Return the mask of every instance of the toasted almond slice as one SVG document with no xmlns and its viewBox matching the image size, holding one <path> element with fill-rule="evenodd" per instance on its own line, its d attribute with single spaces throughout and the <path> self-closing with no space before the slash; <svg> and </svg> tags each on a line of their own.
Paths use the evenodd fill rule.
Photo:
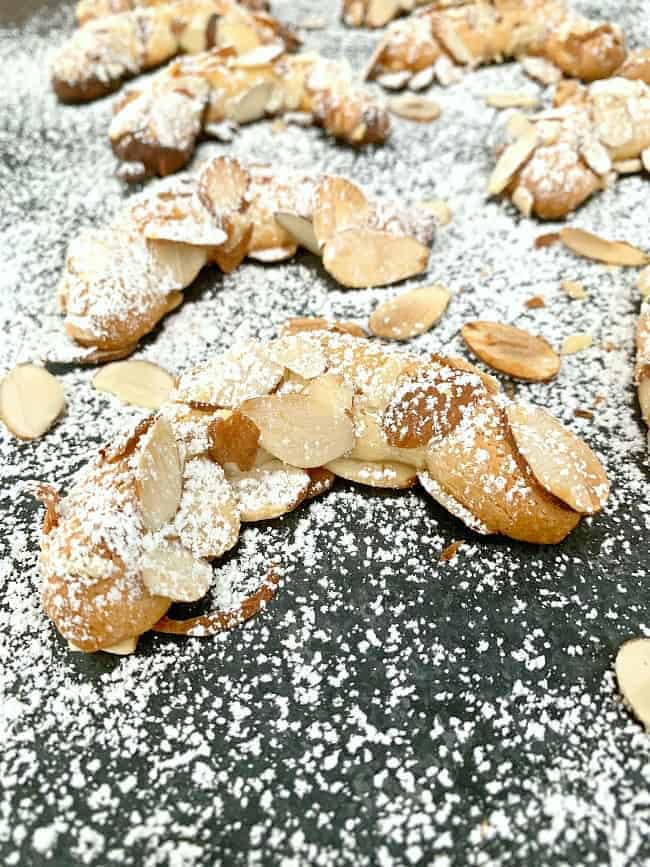
<svg viewBox="0 0 650 867">
<path fill-rule="evenodd" d="M 391 112 L 405 119 L 423 123 L 432 121 L 438 118 L 441 112 L 440 106 L 432 100 L 423 97 L 410 94 L 406 94 L 388 100 L 388 107 Z"/>
<path fill-rule="evenodd" d="M 280 43 L 269 43 L 260 45 L 244 54 L 234 58 L 232 62 L 234 67 L 245 68 L 253 68 L 263 66 L 267 66 L 284 53 L 284 46 Z"/>
<path fill-rule="evenodd" d="M 147 246 L 161 272 L 165 269 L 179 287 L 186 287 L 192 282 L 208 260 L 208 256 L 206 248 L 177 243 L 163 240 L 147 240 Z M 168 294 L 168 313 L 181 303 L 183 298 L 183 292 L 175 291 Z"/>
<path fill-rule="evenodd" d="M 439 320 L 447 308 L 451 295 L 447 288 L 439 284 L 432 284 L 407 291 L 378 305 L 370 316 L 369 325 L 371 332 L 378 336 L 391 339 L 403 340 L 426 332 Z"/>
<path fill-rule="evenodd" d="M 563 291 L 570 297 L 577 300 L 582 300 L 588 297 L 586 292 L 582 284 L 578 282 L 570 280 L 563 280 L 560 284 Z"/>
<path fill-rule="evenodd" d="M 224 156 L 213 159 L 204 167 L 199 176 L 198 187 L 198 193 L 203 205 L 216 216 L 231 212 L 237 212 L 241 210 L 244 204 L 246 192 L 250 183 L 250 175 L 240 164 L 237 160 L 231 157 Z"/>
<path fill-rule="evenodd" d="M 241 125 L 249 123 L 260 119 L 265 116 L 270 101 L 273 95 L 273 86 L 271 82 L 260 82 L 252 87 L 249 91 L 245 92 L 230 108 L 229 115 L 232 120 Z"/>
<path fill-rule="evenodd" d="M 231 464 L 226 469 L 226 476 L 238 500 L 242 522 L 252 522 L 276 518 L 293 510 L 307 497 L 311 484 L 311 476 L 303 469 L 291 466 L 262 452 L 259 464 L 245 472 L 240 472 Z"/>
<path fill-rule="evenodd" d="M 177 444 L 170 424 L 165 418 L 159 417 L 149 428 L 140 441 L 135 463 L 138 495 L 141 503 L 144 527 L 154 532 L 174 517 L 181 499 L 182 487 L 182 467 Z"/>
<path fill-rule="evenodd" d="M 612 167 L 618 174 L 631 174 L 640 172 L 643 168 L 643 164 L 641 159 L 632 158 L 625 160 L 621 160 L 613 162 Z"/>
<path fill-rule="evenodd" d="M 98 390 L 110 393 L 125 403 L 151 409 L 157 409 L 169 399 L 174 386 L 174 378 L 166 371 L 157 365 L 147 361 L 138 360 L 117 362 L 104 366 L 96 375 L 93 380 L 94 387 Z"/>
<path fill-rule="evenodd" d="M 637 638 L 626 641 L 619 649 L 615 661 L 615 671 L 619 687 L 626 704 L 638 720 L 650 731 L 650 638 Z"/>
<path fill-rule="evenodd" d="M 314 191 L 313 198 L 313 230 L 319 247 L 323 245 L 338 232 L 346 229 L 363 227 L 367 222 L 371 213 L 371 208 L 364 194 L 359 187 L 346 179 L 339 176 L 326 176 L 320 180 Z"/>
<path fill-rule="evenodd" d="M 433 214 L 439 226 L 443 226 L 448 225 L 451 221 L 452 217 L 452 213 L 448 203 L 441 199 L 435 199 L 433 200 L 427 200 L 420 202 L 419 206 Z"/>
<path fill-rule="evenodd" d="M 222 466 L 231 463 L 236 465 L 242 471 L 250 470 L 254 466 L 259 444 L 260 431 L 255 424 L 238 410 L 225 417 L 212 419 L 208 427 L 209 453 L 211 459 Z"/>
<path fill-rule="evenodd" d="M 534 244 L 536 249 L 541 249 L 546 247 L 551 246 L 559 241 L 560 237 L 559 233 L 555 232 L 545 233 L 536 237 Z"/>
<path fill-rule="evenodd" d="M 579 228 L 566 227 L 560 230 L 559 234 L 562 242 L 566 247 L 578 255 L 598 261 L 610 264 L 626 266 L 642 266 L 648 264 L 649 258 L 643 251 L 625 242 L 607 240 L 597 235 Z"/>
<path fill-rule="evenodd" d="M 429 249 L 411 237 L 393 235 L 387 232 L 368 229 L 348 229 L 337 234 L 324 246 L 323 261 L 325 269 L 343 285 L 352 288 L 359 288 L 387 285 L 413 276 L 425 270 L 429 259 Z"/>
<path fill-rule="evenodd" d="M 506 410 L 511 429 L 517 448 L 529 466 L 535 478 L 544 489 L 581 514 L 593 514 L 603 509 L 609 494 L 609 481 L 601 464 L 589 447 L 579 438 L 543 409 L 511 403 Z"/>
<path fill-rule="evenodd" d="M 637 280 L 637 287 L 639 290 L 642 298 L 646 298 L 650 297 L 650 267 L 645 267 L 639 274 Z"/>
<path fill-rule="evenodd" d="M 146 588 L 154 595 L 166 597 L 174 601 L 185 602 L 195 601 L 204 596 L 210 586 L 212 578 L 212 569 L 207 561 L 195 558 L 181 543 L 171 540 L 163 540 L 143 555 L 141 567 L 141 577 Z"/>
<path fill-rule="evenodd" d="M 405 489 L 413 486 L 417 479 L 417 472 L 414 467 L 395 462 L 377 462 L 363 461 L 352 459 L 341 458 L 327 463 L 326 468 L 338 476 L 345 479 L 372 487 L 396 489 Z"/>
<path fill-rule="evenodd" d="M 539 106 L 539 99 L 537 96 L 521 92 L 500 92 L 488 94 L 485 98 L 486 105 L 499 109 L 514 108 L 535 108 Z"/>
<path fill-rule="evenodd" d="M 240 408 L 259 428 L 261 445 L 273 456 L 293 466 L 305 468 L 322 466 L 346 453 L 354 444 L 354 434 L 349 412 L 352 400 L 352 392 L 339 378 L 330 373 L 312 381 L 300 394 L 271 395 L 246 401 Z"/>
<path fill-rule="evenodd" d="M 516 378 L 531 381 L 545 381 L 552 378 L 558 373 L 560 366 L 560 357 L 544 338 L 532 335 L 511 325 L 486 321 L 474 321 L 463 326 L 461 333 L 466 344 L 477 357 L 493 368 Z"/>
<path fill-rule="evenodd" d="M 183 546 L 189 550 L 194 557 L 212 559 L 220 556 L 235 545 L 239 536 L 240 520 L 238 503 L 221 467 L 207 457 L 199 457 L 186 462 L 183 474 L 183 489 L 179 507 L 174 520 L 174 525 Z"/>
<path fill-rule="evenodd" d="M 593 339 L 591 335 L 584 333 L 576 333 L 569 335 L 564 339 L 560 352 L 561 355 L 567 355 L 577 353 L 591 347 L 593 343 Z"/>
<path fill-rule="evenodd" d="M 451 514 L 460 520 L 476 533 L 483 535 L 488 535 L 492 532 L 489 527 L 467 509 L 457 500 L 453 496 L 443 489 L 437 481 L 425 470 L 421 470 L 418 474 L 418 479 L 425 490 L 430 496 Z"/>
<path fill-rule="evenodd" d="M 274 215 L 275 219 L 282 228 L 300 245 L 319 257 L 321 256 L 321 249 L 314 232 L 313 226 L 311 222 L 300 215 L 288 212 L 276 212 Z"/>
<path fill-rule="evenodd" d="M 65 404 L 64 389 L 58 380 L 43 368 L 30 364 L 21 364 L 9 371 L 0 383 L 0 418 L 14 435 L 23 440 L 31 440 L 40 437 L 51 427 L 61 414 Z"/>
<path fill-rule="evenodd" d="M 506 188 L 514 176 L 532 154 L 537 144 L 537 132 L 533 125 L 525 129 L 522 135 L 514 142 L 505 148 L 498 161 L 489 180 L 488 191 L 489 195 L 498 195 Z"/>
</svg>

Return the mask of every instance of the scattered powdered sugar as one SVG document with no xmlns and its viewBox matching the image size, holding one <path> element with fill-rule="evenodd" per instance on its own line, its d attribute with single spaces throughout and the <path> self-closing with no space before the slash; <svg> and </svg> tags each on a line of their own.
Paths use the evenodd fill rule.
<svg viewBox="0 0 650 867">
<path fill-rule="evenodd" d="M 378 195 L 402 201 L 446 199 L 454 216 L 439 232 L 423 285 L 440 281 L 453 292 L 448 310 L 433 330 L 409 342 L 410 352 L 468 356 L 458 330 L 473 318 L 502 320 L 543 335 L 557 347 L 576 330 L 593 335 L 593 348 L 563 359 L 558 377 L 550 383 L 512 385 L 517 396 L 549 410 L 589 443 L 606 465 L 613 489 L 604 513 L 583 521 L 563 545 L 545 548 L 475 535 L 421 491 L 382 492 L 337 482 L 333 490 L 280 520 L 244 526 L 238 546 L 216 563 L 209 599 L 171 612 L 176 617 L 232 607 L 260 586 L 272 566 L 281 578 L 276 595 L 259 617 L 235 631 L 204 639 L 147 634 L 132 657 L 72 654 L 40 611 L 37 559 L 42 511 L 25 491 L 25 480 L 44 479 L 69 492 L 73 475 L 115 431 L 142 415 L 92 387 L 93 369 L 55 367 L 66 389 L 66 412 L 55 428 L 39 441 L 20 444 L 0 428 L 3 528 L 0 544 L 0 780 L 0 862 L 9 865 L 235 865 L 568 864 L 637 865 L 650 858 L 648 804 L 650 742 L 619 701 L 611 669 L 615 649 L 625 638 L 650 632 L 646 552 L 650 518 L 646 440 L 633 387 L 634 331 L 639 305 L 635 269 L 610 268 L 578 258 L 559 245 L 535 250 L 535 236 L 557 228 L 522 219 L 511 206 L 484 199 L 497 121 L 483 94 L 521 89 L 527 81 L 517 65 L 480 69 L 435 95 L 442 117 L 428 126 L 393 118 L 393 134 L 384 146 L 359 151 L 336 146 L 315 130 L 261 123 L 242 128 L 231 144 L 202 143 L 194 166 L 211 154 L 231 153 L 245 161 L 274 161 L 309 173 L 340 172 Z M 107 139 L 112 99 L 78 107 L 59 107 L 47 88 L 47 63 L 72 26 L 72 8 L 48 1 L 31 18 L 29 0 L 13 23 L 1 12 L 0 43 L 5 78 L 0 115 L 0 185 L 3 191 L 0 260 L 1 373 L 60 340 L 62 320 L 54 297 L 68 242 L 83 226 L 106 227 L 130 195 L 114 176 L 115 163 Z M 269 339 L 290 316 L 315 315 L 367 323 L 368 314 L 392 289 L 345 291 L 307 253 L 281 265 L 245 264 L 229 276 L 207 269 L 186 293 L 187 302 L 144 341 L 137 355 L 178 374 L 249 338 Z M 650 248 L 647 177 L 623 178 L 584 206 L 572 222 L 607 237 Z M 277 0 L 273 12 L 291 23 L 327 13 L 328 29 L 307 34 L 305 43 L 333 59 L 345 54 L 357 69 L 369 57 L 378 35 L 339 27 L 336 7 Z M 647 3 L 576 2 L 584 14 L 616 18 L 634 46 L 650 45 Z M 566 278 L 585 285 L 587 300 L 571 300 L 559 285 Z M 441 551 L 460 538 L 466 541 L 452 561 L 440 562 Z M 526 308 L 530 296 L 543 295 L 545 308 Z M 593 420 L 574 416 L 577 408 L 593 412 Z"/>
</svg>

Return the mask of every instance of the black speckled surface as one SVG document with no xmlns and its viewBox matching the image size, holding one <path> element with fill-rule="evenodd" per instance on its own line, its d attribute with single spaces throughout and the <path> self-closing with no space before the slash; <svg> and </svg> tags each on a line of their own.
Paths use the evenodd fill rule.
<svg viewBox="0 0 650 867">
<path fill-rule="evenodd" d="M 436 97 L 444 108 L 440 121 L 423 127 L 398 120 L 387 146 L 358 154 L 330 143 L 318 131 L 258 124 L 243 130 L 231 147 L 240 156 L 345 173 L 375 190 L 413 200 L 445 197 L 454 212 L 453 222 L 439 233 L 426 280 L 444 281 L 455 293 L 448 313 L 436 329 L 413 342 L 420 351 L 464 352 L 456 336 L 463 322 L 478 315 L 511 321 L 544 334 L 557 345 L 572 331 L 589 331 L 595 348 L 565 359 L 558 379 L 548 385 L 516 385 L 517 394 L 549 407 L 603 455 L 614 486 L 606 513 L 582 524 L 562 546 L 544 549 L 475 536 L 419 491 L 383 494 L 340 484 L 328 496 L 281 520 L 245 529 L 240 546 L 217 567 L 217 576 L 260 575 L 274 561 L 284 578 L 276 599 L 259 618 L 238 631 L 203 642 L 148 635 L 130 659 L 71 654 L 39 611 L 36 560 L 40 514 L 23 489 L 25 479 L 46 478 L 64 485 L 94 447 L 137 413 L 92 390 L 92 372 L 63 365 L 55 369 L 66 387 L 67 409 L 62 421 L 40 442 L 21 445 L 0 430 L 0 589 L 0 864 L 168 866 L 298 865 L 639 865 L 650 862 L 650 741 L 621 705 L 613 680 L 613 658 L 622 640 L 650 632 L 647 537 L 650 522 L 646 444 L 632 385 L 633 331 L 638 304 L 634 273 L 579 261 L 557 247 L 535 252 L 532 241 L 544 229 L 484 196 L 497 117 L 482 101 L 490 90 L 537 89 L 514 65 L 477 71 Z M 53 297 L 67 242 L 80 225 L 106 223 L 128 193 L 116 178 L 106 135 L 111 99 L 81 107 L 59 107 L 47 89 L 47 58 L 73 26 L 68 4 L 0 1 L 0 55 L 4 81 L 0 96 L 0 373 L 56 343 L 61 328 Z M 363 322 L 376 302 L 395 290 L 341 291 L 306 253 L 296 260 L 274 268 L 248 264 L 228 278 L 205 271 L 182 306 L 143 345 L 139 354 L 176 372 L 248 334 L 269 337 L 289 315 L 330 314 Z M 650 248 L 647 178 L 632 177 L 590 202 L 573 222 Z M 278 2 L 277 14 L 293 21 L 324 14 L 329 29 L 304 33 L 308 45 L 361 62 L 377 37 L 340 29 L 333 4 Z M 580 9 L 617 18 L 635 44 L 650 44 L 650 3 L 583 2 Z M 589 301 L 571 302 L 558 287 L 564 277 L 583 281 Z M 449 564 L 438 561 L 442 549 L 458 538 L 467 543 Z M 524 301 L 543 293 L 547 307 L 527 311 Z M 574 418 L 576 407 L 595 409 L 593 421 Z M 203 146 L 196 161 L 225 147 Z"/>
</svg>

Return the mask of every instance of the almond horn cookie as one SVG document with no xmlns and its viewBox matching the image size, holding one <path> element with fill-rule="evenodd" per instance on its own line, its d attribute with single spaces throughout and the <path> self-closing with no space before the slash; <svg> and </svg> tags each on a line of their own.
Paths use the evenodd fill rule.
<svg viewBox="0 0 650 867">
<path fill-rule="evenodd" d="M 243 54 L 265 45 L 276 45 L 288 52 L 297 48 L 299 41 L 293 33 L 265 12 L 255 12 L 232 0 L 176 0 L 172 2 L 142 6 L 91 20 L 79 28 L 55 56 L 52 66 L 52 85 L 59 99 L 68 102 L 81 102 L 95 99 L 118 89 L 123 81 L 162 64 L 180 53 L 194 54 L 213 47 L 228 46 L 237 54 Z"/>
<path fill-rule="evenodd" d="M 488 192 L 508 196 L 525 216 L 533 214 L 543 219 L 559 219 L 573 211 L 595 192 L 615 182 L 619 174 L 647 171 L 650 166 L 650 86 L 641 81 L 616 77 L 582 87 L 574 83 L 557 89 L 556 107 L 528 118 L 516 114 L 507 125 L 507 141 L 489 181 Z"/>
<path fill-rule="evenodd" d="M 558 0 L 478 0 L 474 2 L 438 2 L 391 26 L 373 54 L 366 74 L 381 81 L 383 76 L 390 76 L 385 83 L 393 87 L 406 85 L 417 75 L 413 85 L 424 86 L 435 78 L 443 85 L 455 80 L 462 69 L 524 56 L 538 57 L 549 62 L 568 76 L 586 81 L 610 77 L 624 64 L 628 55 L 621 33 L 614 23 L 593 21 L 575 14 Z"/>
<path fill-rule="evenodd" d="M 98 350 L 87 361 L 127 355 L 158 321 L 182 302 L 182 292 L 205 265 L 216 263 L 226 274 L 236 269 L 246 256 L 266 262 L 277 262 L 293 256 L 300 244 L 323 258 L 323 265 L 338 282 L 350 287 L 384 285 L 422 272 L 427 266 L 436 221 L 425 209 L 406 209 L 386 200 L 372 200 L 360 188 L 338 175 L 315 177 L 263 165 L 244 166 L 230 157 L 218 157 L 207 163 L 197 179 L 168 179 L 156 189 L 132 198 L 125 212 L 108 228 L 85 230 L 71 242 L 58 292 L 66 332 L 78 345 Z"/>
<path fill-rule="evenodd" d="M 462 360 L 393 352 L 372 341 L 346 334 L 332 323 L 319 330 L 310 321 L 305 332 L 291 322 L 285 335 L 266 343 L 250 341 L 180 375 L 171 399 L 162 409 L 103 449 L 63 498 L 48 485 L 37 492 L 47 506 L 40 553 L 43 607 L 64 637 L 78 649 L 126 651 L 146 630 L 183 631 L 163 618 L 172 602 L 193 602 L 204 596 L 213 580 L 210 564 L 236 545 L 242 522 L 263 520 L 287 513 L 307 499 L 329 489 L 335 475 L 368 486 L 398 489 L 420 484 L 439 503 L 480 534 L 500 534 L 535 544 L 560 543 L 584 516 L 598 513 L 608 498 L 609 484 L 601 464 L 585 443 L 543 410 L 508 400 L 493 379 Z M 190 622 L 189 631 L 204 634 L 234 626 L 270 596 L 268 587 L 232 615 L 222 611 Z"/>
<path fill-rule="evenodd" d="M 132 11 L 141 8 L 147 8 L 165 5 L 169 4 L 170 0 L 79 0 L 76 6 L 75 12 L 78 23 L 82 25 L 92 20 L 114 14 Z M 241 5 L 251 10 L 269 12 L 270 4 L 265 0 L 237 0 Z"/>
<path fill-rule="evenodd" d="M 278 46 L 264 46 L 240 58 L 230 49 L 218 49 L 178 59 L 149 79 L 126 90 L 115 106 L 109 133 L 115 155 L 129 168 L 125 178 L 136 179 L 152 175 L 164 176 L 177 171 L 189 162 L 200 137 L 228 124 L 243 124 L 286 112 L 298 112 L 336 138 L 352 145 L 361 146 L 385 141 L 390 126 L 387 112 L 370 93 L 353 85 L 349 68 L 346 64 L 326 60 L 314 54 L 284 55 Z"/>
</svg>

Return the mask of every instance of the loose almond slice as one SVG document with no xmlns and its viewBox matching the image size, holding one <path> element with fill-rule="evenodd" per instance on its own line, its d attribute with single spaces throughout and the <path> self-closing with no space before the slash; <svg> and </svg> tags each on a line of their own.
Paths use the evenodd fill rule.
<svg viewBox="0 0 650 867">
<path fill-rule="evenodd" d="M 300 245 L 319 257 L 321 256 L 321 249 L 315 234 L 312 223 L 304 217 L 293 213 L 280 211 L 274 214 L 275 219 L 282 228 Z"/>
<path fill-rule="evenodd" d="M 524 130 L 523 134 L 503 151 L 492 173 L 488 186 L 488 194 L 493 195 L 498 195 L 506 188 L 516 173 L 532 154 L 537 144 L 537 131 L 532 125 Z"/>
<path fill-rule="evenodd" d="M 149 428 L 140 441 L 138 450 L 135 456 L 135 465 L 138 495 L 141 503 L 144 527 L 151 531 L 157 530 L 174 517 L 180 503 L 182 490 L 182 469 L 178 448 L 171 425 L 167 419 L 159 417 Z"/>
<path fill-rule="evenodd" d="M 413 276 L 426 270 L 430 250 L 413 238 L 405 236 L 396 236 L 386 232 L 367 229 L 348 229 L 337 234 L 325 245 L 323 259 L 324 268 L 343 285 L 352 288 L 359 288 L 387 285 Z"/>
<path fill-rule="evenodd" d="M 302 469 L 287 464 L 260 450 L 256 466 L 245 472 L 238 471 L 232 463 L 226 467 L 226 476 L 237 498 L 242 522 L 252 522 L 276 518 L 293 510 L 307 497 L 312 483 L 309 473 Z"/>
<path fill-rule="evenodd" d="M 447 307 L 451 294 L 447 288 L 439 284 L 434 284 L 407 291 L 378 305 L 370 316 L 369 325 L 371 332 L 378 336 L 391 339 L 403 340 L 426 332 L 440 319 Z"/>
<path fill-rule="evenodd" d="M 130 404 L 151 409 L 157 409 L 169 400 L 172 391 L 174 387 L 174 378 L 166 371 L 157 365 L 147 361 L 137 361 L 115 362 L 102 368 L 93 380 L 93 384 L 96 389 L 112 394 L 124 403 Z"/>
<path fill-rule="evenodd" d="M 337 233 L 350 228 L 359 228 L 366 225 L 371 214 L 371 208 L 362 190 L 347 179 L 337 176 L 326 176 L 316 186 L 313 196 L 313 229 L 319 249 Z"/>
<path fill-rule="evenodd" d="M 474 321 L 463 326 L 461 333 L 464 340 L 473 353 L 492 368 L 516 378 L 531 381 L 545 381 L 554 377 L 560 369 L 560 357 L 546 340 L 510 325 L 486 321 Z"/>
<path fill-rule="evenodd" d="M 250 470 L 254 465 L 258 450 L 260 433 L 255 424 L 238 410 L 225 417 L 213 419 L 208 426 L 209 455 L 211 459 L 223 467 L 231 463 L 236 465 L 240 471 Z"/>
<path fill-rule="evenodd" d="M 56 378 L 43 368 L 28 364 L 21 364 L 9 371 L 0 383 L 0 418 L 14 435 L 23 440 L 31 440 L 42 436 L 54 423 L 62 413 L 65 403 L 63 387 Z"/>
<path fill-rule="evenodd" d="M 649 258 L 643 251 L 625 242 L 611 241 L 579 228 L 566 227 L 560 230 L 559 234 L 561 240 L 566 247 L 581 256 L 609 264 L 625 266 L 642 266 L 648 264 Z"/>
<path fill-rule="evenodd" d="M 252 87 L 249 91 L 245 92 L 231 107 L 229 113 L 232 120 L 240 124 L 246 124 L 262 118 L 265 116 L 269 102 L 273 95 L 273 86 L 271 82 L 260 82 Z"/>
<path fill-rule="evenodd" d="M 174 601 L 185 602 L 195 601 L 204 596 L 210 586 L 212 578 L 212 569 L 207 561 L 195 558 L 190 551 L 177 541 L 167 540 L 161 542 L 143 555 L 141 567 L 141 577 L 146 588 L 154 595 L 166 597 Z"/>
<path fill-rule="evenodd" d="M 575 354 L 589 348 L 593 345 L 593 339 L 591 335 L 586 333 L 576 333 L 569 335 L 564 339 L 560 352 L 561 355 L 568 355 Z"/>
<path fill-rule="evenodd" d="M 183 490 L 179 506 L 174 521 L 174 525 L 183 546 L 192 552 L 194 557 L 212 559 L 220 556 L 235 545 L 239 537 L 240 521 L 239 509 L 236 497 L 224 474 L 222 467 L 205 457 L 199 457 L 186 462 L 183 474 Z"/>
<path fill-rule="evenodd" d="M 300 394 L 271 395 L 246 401 L 239 409 L 259 427 L 261 445 L 276 458 L 296 467 L 306 468 L 322 466 L 346 453 L 354 445 L 354 433 L 349 413 L 352 401 L 352 392 L 338 377 L 328 374 L 314 380 Z"/>
<path fill-rule="evenodd" d="M 326 468 L 338 476 L 347 480 L 373 487 L 395 489 L 405 489 L 413 486 L 417 479 L 417 472 L 414 467 L 395 462 L 377 462 L 363 461 L 352 459 L 341 458 L 327 463 Z"/>
<path fill-rule="evenodd" d="M 439 118 L 441 111 L 440 106 L 432 100 L 422 97 L 410 94 L 392 98 L 388 102 L 388 107 L 391 112 L 403 118 L 419 122 L 429 122 Z"/>
<path fill-rule="evenodd" d="M 517 448 L 528 464 L 535 478 L 543 488 L 580 514 L 593 514 L 603 509 L 609 494 L 609 483 L 604 469 L 590 448 L 580 439 L 544 410 L 529 406 L 512 404 L 507 407 L 507 415 Z"/>
<path fill-rule="evenodd" d="M 515 108 L 536 108 L 539 104 L 539 99 L 537 96 L 520 92 L 499 92 L 486 95 L 485 101 L 487 105 L 498 109 Z"/>
<path fill-rule="evenodd" d="M 644 726 L 646 730 L 650 730 L 650 638 L 638 638 L 626 641 L 619 649 L 615 661 L 615 671 L 620 691 L 627 705 L 635 716 Z"/>
</svg>

